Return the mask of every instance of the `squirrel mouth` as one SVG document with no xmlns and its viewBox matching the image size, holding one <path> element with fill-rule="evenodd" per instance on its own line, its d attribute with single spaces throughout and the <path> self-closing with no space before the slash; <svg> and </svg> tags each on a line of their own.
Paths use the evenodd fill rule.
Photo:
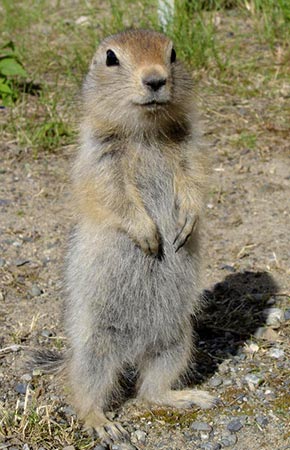
<svg viewBox="0 0 290 450">
<path fill-rule="evenodd" d="M 142 107 L 152 108 L 157 107 L 161 107 L 165 105 L 167 103 L 163 101 L 152 100 L 147 102 L 137 104 Z"/>
</svg>

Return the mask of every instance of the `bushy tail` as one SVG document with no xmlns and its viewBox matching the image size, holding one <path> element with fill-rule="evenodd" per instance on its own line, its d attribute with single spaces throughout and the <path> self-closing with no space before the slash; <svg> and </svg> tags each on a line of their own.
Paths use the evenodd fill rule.
<svg viewBox="0 0 290 450">
<path fill-rule="evenodd" d="M 64 367 L 65 359 L 65 355 L 54 350 L 36 350 L 31 352 L 26 363 L 26 367 L 32 370 L 39 370 L 43 373 L 57 373 L 62 371 Z"/>
</svg>

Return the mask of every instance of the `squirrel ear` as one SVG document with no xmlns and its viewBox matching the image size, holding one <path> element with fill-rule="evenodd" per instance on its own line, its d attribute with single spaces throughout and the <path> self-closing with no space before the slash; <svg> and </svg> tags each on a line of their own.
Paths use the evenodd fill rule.
<svg viewBox="0 0 290 450">
<path fill-rule="evenodd" d="M 96 66 L 97 64 L 97 59 L 96 55 L 95 55 L 92 60 L 90 66 L 90 68 L 92 68 Z"/>
</svg>

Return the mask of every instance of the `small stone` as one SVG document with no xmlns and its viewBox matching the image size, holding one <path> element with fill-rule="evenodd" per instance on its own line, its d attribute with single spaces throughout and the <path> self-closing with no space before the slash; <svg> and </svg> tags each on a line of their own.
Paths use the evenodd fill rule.
<svg viewBox="0 0 290 450">
<path fill-rule="evenodd" d="M 29 263 L 30 261 L 31 260 L 23 259 L 18 259 L 15 261 L 15 265 L 18 267 L 22 266 Z"/>
<path fill-rule="evenodd" d="M 13 241 L 12 245 L 15 247 L 20 247 L 22 245 L 22 241 Z"/>
<path fill-rule="evenodd" d="M 13 352 L 17 352 L 22 349 L 21 345 L 15 344 L 12 345 L 8 348 Z"/>
<path fill-rule="evenodd" d="M 221 443 L 223 447 L 230 447 L 236 444 L 238 439 L 237 438 L 236 434 L 228 434 L 230 435 L 226 435 L 222 436 Z"/>
<path fill-rule="evenodd" d="M 271 328 L 267 327 L 260 327 L 256 330 L 255 335 L 255 337 L 258 338 L 269 341 L 270 342 L 274 342 L 278 340 L 279 336 L 279 335 L 276 331 Z"/>
<path fill-rule="evenodd" d="M 236 272 L 236 270 L 233 266 L 225 264 L 222 264 L 220 267 L 221 270 L 225 270 L 229 272 Z"/>
<path fill-rule="evenodd" d="M 24 450 L 30 450 L 30 446 L 29 448 L 28 444 L 24 444 L 22 448 Z"/>
<path fill-rule="evenodd" d="M 209 385 L 213 387 L 217 387 L 221 385 L 222 385 L 223 381 L 221 378 L 217 377 L 214 377 L 216 378 L 212 378 L 209 382 Z"/>
<path fill-rule="evenodd" d="M 286 321 L 290 320 L 290 309 L 287 309 L 286 311 L 285 309 L 284 316 L 285 321 Z"/>
<path fill-rule="evenodd" d="M 256 343 L 252 342 L 248 344 L 245 344 L 244 351 L 249 354 L 253 354 L 257 352 L 259 350 L 259 346 Z"/>
<path fill-rule="evenodd" d="M 282 309 L 278 308 L 269 308 L 264 310 L 263 309 L 263 314 L 265 318 L 266 316 L 266 324 L 273 327 L 279 327 L 281 323 L 285 321 L 284 313 Z"/>
<path fill-rule="evenodd" d="M 147 435 L 146 434 L 144 431 L 140 430 L 136 430 L 134 433 L 135 437 L 136 435 L 137 440 L 143 444 L 145 444 Z"/>
<path fill-rule="evenodd" d="M 263 416 L 257 416 L 256 418 L 256 422 L 262 427 L 266 427 L 264 426 L 268 425 L 269 421 L 268 421 L 267 417 Z"/>
<path fill-rule="evenodd" d="M 72 407 L 68 406 L 66 406 L 62 408 L 62 410 L 65 414 L 67 416 L 76 416 L 76 412 L 75 411 Z"/>
<path fill-rule="evenodd" d="M 269 356 L 273 358 L 278 359 L 283 358 L 285 353 L 284 352 L 282 349 L 274 348 L 272 348 L 268 353 Z"/>
<path fill-rule="evenodd" d="M 241 421 L 237 419 L 232 421 L 231 421 L 227 426 L 228 431 L 236 433 L 236 432 L 240 431 L 243 426 L 244 425 L 240 422 Z"/>
<path fill-rule="evenodd" d="M 32 297 L 40 296 L 43 292 L 38 286 L 34 284 L 31 288 L 29 292 L 30 293 Z"/>
<path fill-rule="evenodd" d="M 100 444 L 96 446 L 92 449 L 95 450 L 107 450 L 108 447 L 104 447 L 104 446 Z"/>
<path fill-rule="evenodd" d="M 112 411 L 110 411 L 106 413 L 107 418 L 112 421 L 114 421 L 114 419 L 115 419 L 117 415 L 116 416 L 116 412 Z"/>
<path fill-rule="evenodd" d="M 132 445 L 129 443 L 123 443 L 119 444 L 113 444 L 111 448 L 113 450 L 136 450 L 136 447 Z"/>
<path fill-rule="evenodd" d="M 221 445 L 219 443 L 205 442 L 206 443 L 202 443 L 199 447 L 200 449 L 205 450 L 219 450 L 221 449 Z"/>
<path fill-rule="evenodd" d="M 21 380 L 27 383 L 29 383 L 32 379 L 32 378 L 31 374 L 27 373 L 25 374 L 24 374 L 21 376 Z"/>
<path fill-rule="evenodd" d="M 16 383 L 15 390 L 16 392 L 22 394 L 26 394 L 27 388 L 27 384 L 23 383 L 18 383 L 17 385 Z"/>
<path fill-rule="evenodd" d="M 200 430 L 199 435 L 201 440 L 204 441 L 208 441 L 210 437 L 210 433 L 209 432 L 201 431 Z"/>
<path fill-rule="evenodd" d="M 72 445 L 64 447 L 63 446 L 63 450 L 75 450 L 75 447 Z"/>
<path fill-rule="evenodd" d="M 80 16 L 77 20 L 76 18 L 76 22 L 75 20 L 76 25 L 84 25 L 89 23 L 89 17 L 87 16 Z"/>
<path fill-rule="evenodd" d="M 192 422 L 190 426 L 191 429 L 195 431 L 202 431 L 211 432 L 212 430 L 212 428 L 208 423 L 204 422 Z"/>
<path fill-rule="evenodd" d="M 46 338 L 48 338 L 54 336 L 54 333 L 50 330 L 44 329 L 43 331 L 42 329 L 41 336 L 42 336 Z"/>
<path fill-rule="evenodd" d="M 263 378 L 251 373 L 249 374 L 247 374 L 244 379 L 249 384 L 257 386 L 263 381 Z"/>
<path fill-rule="evenodd" d="M 0 259 L 0 267 L 3 267 L 4 266 L 6 262 L 5 259 L 1 258 Z"/>
</svg>

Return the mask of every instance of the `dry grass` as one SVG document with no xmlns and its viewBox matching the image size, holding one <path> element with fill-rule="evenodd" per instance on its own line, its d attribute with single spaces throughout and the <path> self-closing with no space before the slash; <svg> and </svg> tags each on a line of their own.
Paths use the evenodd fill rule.
<svg viewBox="0 0 290 450">
<path fill-rule="evenodd" d="M 177 49 L 191 66 L 202 95 L 199 99 L 207 122 L 206 128 L 209 139 L 215 137 L 220 154 L 227 153 L 228 162 L 232 159 L 228 148 L 238 151 L 251 150 L 266 160 L 275 152 L 285 156 L 289 151 L 289 105 L 290 86 L 289 81 L 289 32 L 284 27 L 290 20 L 275 8 L 269 9 L 271 2 L 264 2 L 265 8 L 257 0 L 234 2 L 238 7 L 225 10 L 223 2 L 213 2 L 216 8 L 203 11 L 179 11 L 176 20 L 176 27 L 168 30 L 177 41 Z M 78 118 L 78 94 L 80 84 L 96 45 L 103 35 L 129 25 L 157 26 L 156 16 L 152 2 L 140 3 L 125 2 L 123 8 L 115 2 L 105 2 L 96 7 L 87 1 L 73 2 L 34 2 L 27 0 L 12 2 L 3 0 L 0 12 L 1 38 L 3 42 L 13 40 L 29 77 L 31 91 L 20 88 L 18 101 L 0 112 L 0 124 L 2 128 L 2 138 L 6 146 L 21 146 L 25 152 L 37 158 L 42 156 L 45 151 L 61 152 L 64 146 L 72 145 L 75 140 L 75 128 Z M 34 376 L 24 396 L 18 397 L 14 405 L 0 404 L 0 449 L 9 446 L 21 446 L 26 442 L 31 449 L 54 449 L 73 444 L 76 449 L 93 449 L 97 443 L 84 433 L 74 415 L 65 405 L 64 401 L 48 389 L 50 378 Z M 220 323 L 218 317 L 223 317 L 217 309 L 211 311 L 204 325 L 214 334 L 214 329 L 234 329 L 238 337 L 242 336 L 248 320 L 253 330 L 259 323 L 259 317 L 254 298 L 245 297 L 243 303 L 245 323 L 241 325 L 240 314 L 241 303 L 235 296 L 229 297 L 226 291 L 210 293 L 216 308 L 233 311 L 225 323 Z M 257 243 L 250 242 L 236 249 L 237 259 L 243 259 Z M 193 34 L 188 34 L 194 13 L 199 19 Z M 197 48 L 191 45 L 194 38 L 199 46 L 202 38 L 202 53 L 197 53 Z M 218 193 L 214 193 L 222 203 L 226 194 L 221 188 Z M 286 271 L 282 263 L 276 260 L 275 268 Z M 176 30 L 181 19 L 185 23 L 179 34 Z M 277 405 L 284 414 L 287 408 L 277 400 Z M 0 355 L 6 358 L 11 350 L 5 348 Z M 21 345 L 21 336 L 15 336 L 15 341 Z M 249 169 L 241 164 L 240 173 Z M 159 410 L 156 421 L 163 420 Z M 269 298 L 266 292 L 265 301 Z"/>
</svg>

